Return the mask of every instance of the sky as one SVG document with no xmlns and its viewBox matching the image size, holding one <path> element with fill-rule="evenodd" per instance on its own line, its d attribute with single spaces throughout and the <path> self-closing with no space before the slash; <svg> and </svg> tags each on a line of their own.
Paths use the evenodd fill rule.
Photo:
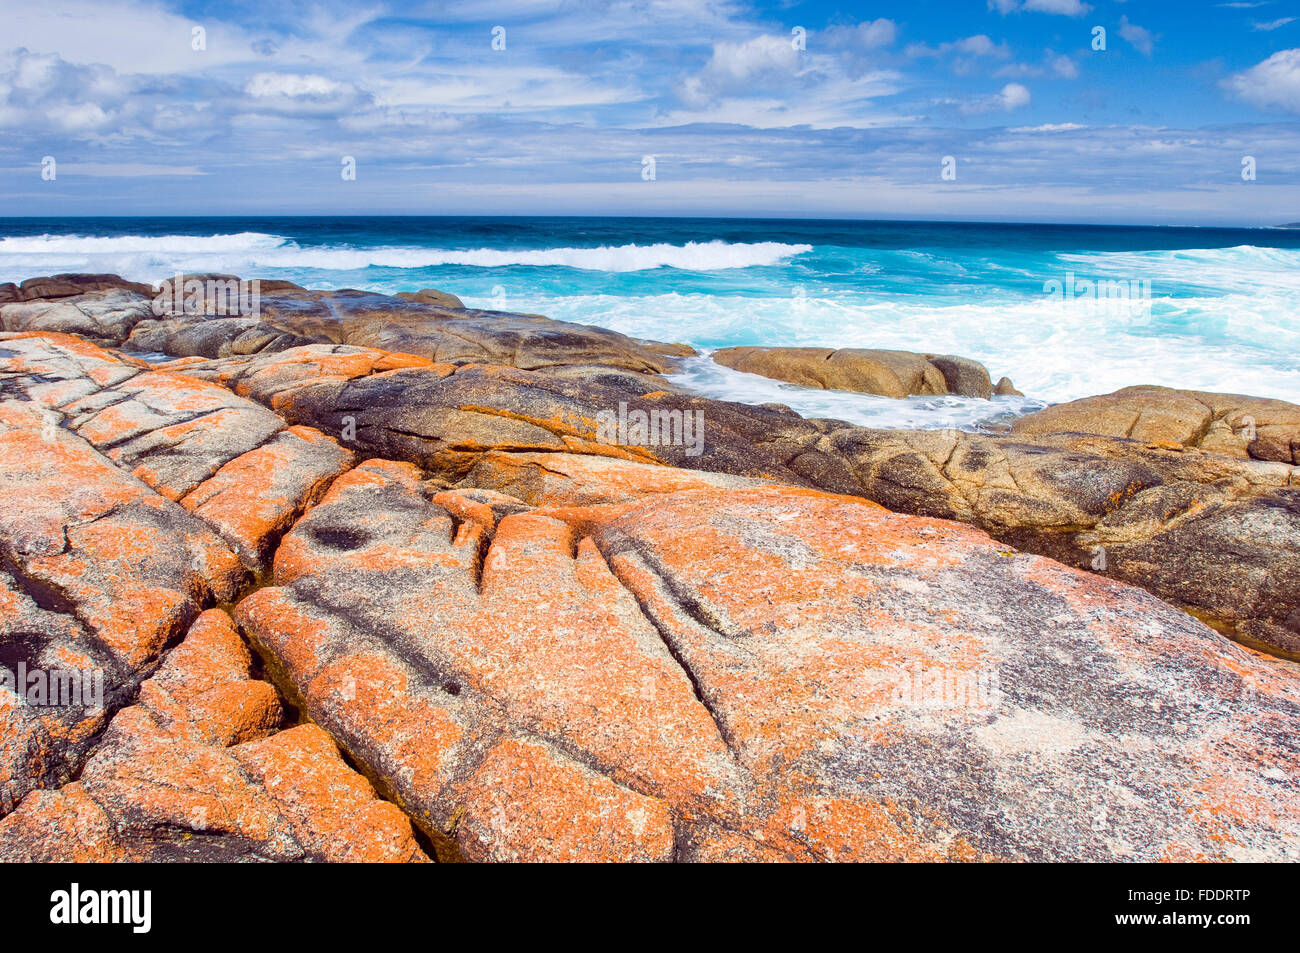
<svg viewBox="0 0 1300 953">
<path fill-rule="evenodd" d="M 1300 0 L 918 0 L 871 3 L 715 0 L 448 0 L 444 2 L 170 2 L 95 0 L 0 0 L 0 215 L 551 214 L 711 215 L 1261 225 L 1300 221 Z"/>
</svg>

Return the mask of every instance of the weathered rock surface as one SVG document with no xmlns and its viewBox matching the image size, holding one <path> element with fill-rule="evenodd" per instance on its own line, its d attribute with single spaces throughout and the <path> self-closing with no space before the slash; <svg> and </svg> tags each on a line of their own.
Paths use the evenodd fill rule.
<svg viewBox="0 0 1300 953">
<path fill-rule="evenodd" d="M 498 366 L 434 364 L 417 358 L 358 348 L 316 346 L 282 352 L 166 365 L 173 372 L 226 385 L 240 395 L 264 404 L 291 421 L 333 436 L 350 435 L 345 444 L 363 454 L 412 461 L 458 481 L 485 452 L 571 452 L 670 464 L 757 477 L 780 475 L 789 483 L 802 480 L 758 445 L 780 427 L 797 426 L 804 435 L 815 433 L 813 427 L 793 414 L 709 400 L 662 389 L 658 378 L 615 371 L 571 377 Z M 600 413 L 617 414 L 620 402 L 645 411 L 673 415 L 679 425 L 685 412 L 706 414 L 702 453 L 692 457 L 686 442 L 666 439 L 655 446 L 602 442 L 598 429 Z"/>
<path fill-rule="evenodd" d="M 573 379 L 497 367 L 432 365 L 354 349 L 315 347 L 274 354 L 177 365 L 175 371 L 226 384 L 299 423 L 338 436 L 350 427 L 358 454 L 416 462 L 450 484 L 462 484 L 490 453 L 492 476 L 480 471 L 485 486 L 539 499 L 568 479 L 536 468 L 544 455 L 576 454 L 687 468 L 864 496 L 897 511 L 971 522 L 1000 539 L 1084 569 L 1100 564 L 1098 547 L 1104 547 L 1105 571 L 1191 610 L 1222 630 L 1281 652 L 1300 653 L 1300 536 L 1294 500 L 1300 472 L 1291 466 L 1160 447 L 1125 439 L 1056 435 L 1028 438 L 935 431 L 872 430 L 832 421 L 807 421 L 791 412 L 729 403 L 654 389 L 654 379 L 614 373 Z M 634 445 L 601 443 L 597 416 L 621 407 L 650 413 L 703 415 L 703 441 L 697 456 L 685 444 Z M 526 468 L 510 474 L 500 465 L 501 455 L 518 455 Z M 600 500 L 619 499 L 613 488 L 601 487 Z M 683 477 L 664 474 L 665 486 Z"/>
<path fill-rule="evenodd" d="M 249 328 L 203 326 L 221 357 L 190 356 L 159 366 L 105 348 L 142 327 L 134 292 L 110 287 L 57 300 L 0 304 L 0 663 L 103 672 L 104 706 L 27 704 L 0 688 L 0 859 L 422 860 L 412 821 L 445 860 L 650 860 L 740 859 L 1296 860 L 1300 839 L 1300 667 L 1230 642 L 1170 602 L 1244 641 L 1300 657 L 1300 471 L 1283 454 L 1290 404 L 1255 421 L 1259 460 L 1176 426 L 1138 439 L 1054 430 L 1006 435 L 874 430 L 683 394 L 643 368 L 576 360 L 537 371 L 332 343 L 287 347 L 296 332 L 263 328 L 244 355 L 229 346 Z M 608 434 L 610 418 L 640 413 L 662 439 Z M 210 606 L 228 604 L 273 683 L 262 680 L 230 618 Z M 928 358 L 949 388 L 972 368 Z M 313 314 L 320 294 L 289 291 Z M 285 710 L 311 720 L 289 729 Z"/>
<path fill-rule="evenodd" d="M 434 361 L 458 364 L 480 362 L 534 369 L 595 365 L 628 369 L 640 373 L 660 373 L 671 367 L 676 357 L 694 352 L 683 346 L 640 341 L 606 329 L 557 321 L 537 315 L 465 309 L 457 298 L 431 290 L 392 296 L 354 290 L 308 291 L 288 281 L 259 280 L 259 315 L 154 314 L 153 288 L 109 275 L 64 275 L 28 280 L 11 300 L 0 290 L 0 329 L 11 331 L 58 331 L 76 333 L 104 345 L 172 355 L 213 357 L 275 351 L 310 344 L 350 344 L 413 354 Z M 239 280 L 232 275 L 182 275 L 183 279 Z"/>
<path fill-rule="evenodd" d="M 711 355 L 715 362 L 737 370 L 815 388 L 860 392 L 895 398 L 916 395 L 954 394 L 989 399 L 994 392 L 987 369 L 978 362 L 957 356 L 921 354 L 904 351 L 848 348 L 834 349 L 803 347 L 730 347 L 717 350 Z"/>
<path fill-rule="evenodd" d="M 1024 436 L 1066 432 L 1088 433 L 1197 448 L 1237 457 L 1300 464 L 1300 406 L 1279 400 L 1147 386 L 1138 386 L 1053 406 L 1020 419 L 1013 425 L 1013 433 Z"/>
<path fill-rule="evenodd" d="M 368 782 L 346 766 L 328 735 L 317 726 L 303 725 L 282 731 L 283 711 L 273 686 L 251 677 L 251 657 L 226 613 L 211 609 L 199 617 L 182 643 L 170 652 L 157 672 L 140 686 L 138 703 L 118 712 L 78 779 L 57 790 L 32 791 L 0 824 L 0 860 L 9 862 L 112 861 L 424 861 L 408 820 L 396 806 L 378 799 Z"/>
<path fill-rule="evenodd" d="M 317 501 L 333 479 L 353 465 L 353 454 L 312 428 L 291 427 L 276 434 L 269 441 L 231 460 L 179 500 L 182 505 L 215 529 L 251 569 L 266 569 L 274 546 L 281 535 L 305 509 Z"/>
<path fill-rule="evenodd" d="M 1141 591 L 1015 552 L 960 524 L 895 515 L 862 500 L 785 487 L 687 489 L 625 504 L 516 511 L 499 519 L 465 491 L 441 492 L 410 465 L 371 460 L 342 477 L 286 538 L 276 556 L 274 584 L 241 601 L 235 617 L 275 662 L 298 703 L 431 835 L 443 855 L 484 859 L 1037 859 L 1285 859 L 1299 849 L 1300 785 L 1296 765 L 1300 680 L 1294 667 L 1243 649 Z"/>
<path fill-rule="evenodd" d="M 153 318 L 151 299 L 134 291 L 118 288 L 80 294 L 74 297 L 6 304 L 0 307 L 0 328 L 8 332 L 59 332 L 77 335 L 90 341 L 113 347 L 124 341 L 138 322 Z"/>
<path fill-rule="evenodd" d="M 1031 438 L 985 436 L 948 431 L 888 431 L 845 428 L 829 440 L 834 452 L 849 463 L 866 496 L 896 510 L 970 522 L 1010 544 L 1141 586 L 1194 613 L 1219 629 L 1278 651 L 1300 656 L 1300 470 L 1285 464 L 1233 459 L 1213 453 L 1179 450 L 1127 440 L 1079 435 L 1047 435 Z"/>
<path fill-rule="evenodd" d="M 356 345 L 416 355 L 438 362 L 457 363 L 483 362 L 535 369 L 573 364 L 599 364 L 645 372 L 661 372 L 668 366 L 663 359 L 626 336 L 604 329 L 552 321 L 544 317 L 452 308 L 359 291 L 297 292 L 262 294 L 260 319 L 225 319 L 219 333 L 204 317 L 181 316 L 141 322 L 132 332 L 127 346 L 141 350 L 214 357 L 222 353 L 245 353 L 315 342 Z"/>
<path fill-rule="evenodd" d="M 171 639 L 178 637 L 204 604 L 233 598 L 244 575 L 234 554 L 206 526 L 111 463 L 86 442 L 55 425 L 53 414 L 7 399 L 0 406 L 0 599 L 3 603 L 4 663 L 12 673 L 21 664 L 32 670 L 101 674 L 107 714 L 123 704 Z M 3 744 L 0 750 L 0 814 L 9 809 L 32 787 L 60 784 L 74 774 L 105 720 L 105 712 L 78 703 L 55 708 L 21 705 L 9 694 L 3 699 Z"/>
<path fill-rule="evenodd" d="M 149 296 L 154 292 L 150 285 L 126 280 L 117 275 L 109 274 L 82 274 L 72 273 L 28 279 L 22 282 L 20 288 L 22 300 L 66 298 L 92 292 L 118 289 L 137 294 Z"/>
<path fill-rule="evenodd" d="M 460 484 L 467 490 L 493 490 L 534 506 L 582 506 L 635 501 L 656 494 L 708 488 L 741 488 L 765 485 L 762 480 L 627 461 L 608 457 L 566 453 L 516 453 L 492 451 L 481 456 Z"/>
<path fill-rule="evenodd" d="M 279 415 L 217 384 L 159 370 L 67 335 L 0 334 L 0 396 L 16 399 L 47 414 L 48 431 L 74 433 L 157 493 L 196 513 L 228 540 L 250 568 L 257 569 L 278 536 L 352 459 L 351 453 L 314 429 L 288 426 Z"/>
<path fill-rule="evenodd" d="M 313 429 L 289 427 L 274 413 L 215 384 L 154 370 L 68 335 L 0 334 L 0 628 L 5 666 L 13 673 L 21 662 L 29 670 L 99 673 L 104 691 L 101 710 L 79 704 L 30 706 L 3 699 L 4 736 L 0 746 L 0 815 L 8 811 L 32 788 L 58 786 L 74 775 L 104 726 L 204 607 L 233 600 L 249 578 L 247 570 L 260 570 L 282 531 L 353 461 L 350 453 Z"/>
</svg>

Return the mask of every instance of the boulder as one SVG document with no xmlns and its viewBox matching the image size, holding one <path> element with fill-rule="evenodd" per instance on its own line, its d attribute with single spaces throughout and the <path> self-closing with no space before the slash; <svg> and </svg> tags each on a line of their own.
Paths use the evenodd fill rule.
<svg viewBox="0 0 1300 953">
<path fill-rule="evenodd" d="M 805 347 L 730 347 L 716 350 L 712 356 L 715 362 L 737 370 L 815 388 L 850 391 L 896 398 L 915 395 L 953 394 L 988 399 L 993 391 L 987 370 L 979 362 L 950 355 L 925 355 L 905 351 L 846 348 L 837 350 Z"/>
<path fill-rule="evenodd" d="M 458 296 L 435 289 L 423 289 L 416 292 L 398 292 L 395 297 L 405 300 L 448 308 L 464 309 L 464 304 Z"/>
<path fill-rule="evenodd" d="M 1004 376 L 1000 378 L 994 388 L 993 393 L 998 396 L 1012 396 L 1025 397 L 1023 393 L 1015 388 L 1010 378 Z"/>
<path fill-rule="evenodd" d="M 276 556 L 273 583 L 240 602 L 235 618 L 273 664 L 292 699 L 424 829 L 444 859 L 509 860 L 1282 860 L 1294 855 L 1300 811 L 1294 741 L 1300 722 L 1300 672 L 1237 645 L 1142 591 L 1015 551 L 957 523 L 898 515 L 863 500 L 788 487 L 700 487 L 614 504 L 517 510 L 501 518 L 440 493 L 411 465 L 375 460 L 351 470 L 290 530 Z"/>
<path fill-rule="evenodd" d="M 238 283 L 244 280 L 235 275 L 220 273 L 182 273 L 179 277 L 179 281 L 183 290 L 185 284 L 195 280 L 203 282 L 206 290 L 206 286 L 209 281 L 229 282 Z M 303 287 L 295 283 L 286 280 L 268 279 L 251 279 L 256 282 L 259 292 L 306 291 Z M 170 276 L 166 279 L 174 289 L 177 283 L 177 276 Z"/>
<path fill-rule="evenodd" d="M 831 438 L 833 450 L 849 462 L 867 496 L 895 510 L 966 521 L 1015 546 L 1141 586 L 1190 611 L 1224 631 L 1277 652 L 1300 658 L 1300 470 L 1289 466 L 1094 436 L 1055 434 L 1033 438 L 989 436 L 948 431 L 890 431 L 845 428 Z"/>
<path fill-rule="evenodd" d="M 363 346 L 423 357 L 431 361 L 461 364 L 483 362 L 534 369 L 593 364 L 624 368 L 641 373 L 656 373 L 667 369 L 670 361 L 624 335 L 601 328 L 557 322 L 544 317 L 438 306 L 412 300 L 353 290 L 276 293 L 262 290 L 259 318 L 217 319 L 223 322 L 215 328 L 211 317 L 181 315 L 138 323 L 125 345 L 133 349 L 181 355 L 196 354 L 209 357 L 276 351 L 309 343 L 325 343 Z"/>
<path fill-rule="evenodd" d="M 69 333 L 103 345 L 114 346 L 125 340 L 138 322 L 153 319 L 153 298 L 128 290 L 112 288 L 53 300 L 37 300 L 0 305 L 0 329 L 9 332 Z"/>
<path fill-rule="evenodd" d="M 932 355 L 928 354 L 924 357 L 943 374 L 948 393 L 963 396 L 990 399 L 994 391 L 988 370 L 980 363 L 971 359 L 953 355 Z"/>
<path fill-rule="evenodd" d="M 1145 385 L 1056 405 L 1017 420 L 1012 428 L 1016 435 L 1030 436 L 1047 433 L 1075 432 L 1127 438 L 1147 442 L 1199 448 L 1231 456 L 1300 464 L 1300 406 L 1279 400 L 1184 390 Z"/>
<path fill-rule="evenodd" d="M 28 279 L 22 282 L 20 288 L 22 300 L 67 298 L 91 292 L 120 289 L 151 298 L 155 290 L 148 284 L 128 281 L 114 274 L 80 274 L 72 273 Z"/>
</svg>

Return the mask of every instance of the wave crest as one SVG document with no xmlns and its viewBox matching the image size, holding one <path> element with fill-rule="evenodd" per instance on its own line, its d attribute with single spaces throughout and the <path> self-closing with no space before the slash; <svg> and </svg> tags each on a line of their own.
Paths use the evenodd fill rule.
<svg viewBox="0 0 1300 953">
<path fill-rule="evenodd" d="M 253 232 L 224 235 L 198 236 L 177 235 L 104 237 L 48 235 L 0 238 L 0 260 L 33 261 L 31 274 L 39 273 L 34 261 L 115 261 L 133 272 L 132 264 L 155 270 L 166 265 L 201 270 L 229 270 L 233 267 L 336 270 L 347 271 L 376 267 L 413 269 L 447 265 L 488 268 L 512 266 L 560 267 L 607 272 L 632 272 L 667 267 L 698 272 L 775 265 L 793 256 L 813 250 L 811 245 L 774 242 L 730 243 L 719 240 L 696 243 L 517 249 L 449 249 L 412 246 L 303 246 L 282 237 Z"/>
</svg>

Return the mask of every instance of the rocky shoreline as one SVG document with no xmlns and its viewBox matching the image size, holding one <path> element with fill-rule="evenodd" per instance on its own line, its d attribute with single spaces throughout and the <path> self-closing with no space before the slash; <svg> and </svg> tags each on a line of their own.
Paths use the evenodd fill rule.
<svg viewBox="0 0 1300 953">
<path fill-rule="evenodd" d="M 692 395 L 663 378 L 690 349 L 534 316 L 474 310 L 431 290 L 398 297 L 263 282 L 257 314 L 155 314 L 153 289 L 111 276 L 63 275 L 0 287 L 0 643 L 8 669 L 101 672 L 102 706 L 34 704 L 0 692 L 0 858 L 7 860 L 1296 860 L 1300 839 L 1300 407 L 1280 401 L 1140 387 L 1057 406 L 1019 419 L 1008 433 L 873 429 Z M 828 352 L 800 357 L 824 385 L 989 398 L 997 389 L 976 362 L 946 355 Z M 790 354 L 740 362 L 805 375 Z M 703 440 L 682 439 L 698 419 Z"/>
</svg>

